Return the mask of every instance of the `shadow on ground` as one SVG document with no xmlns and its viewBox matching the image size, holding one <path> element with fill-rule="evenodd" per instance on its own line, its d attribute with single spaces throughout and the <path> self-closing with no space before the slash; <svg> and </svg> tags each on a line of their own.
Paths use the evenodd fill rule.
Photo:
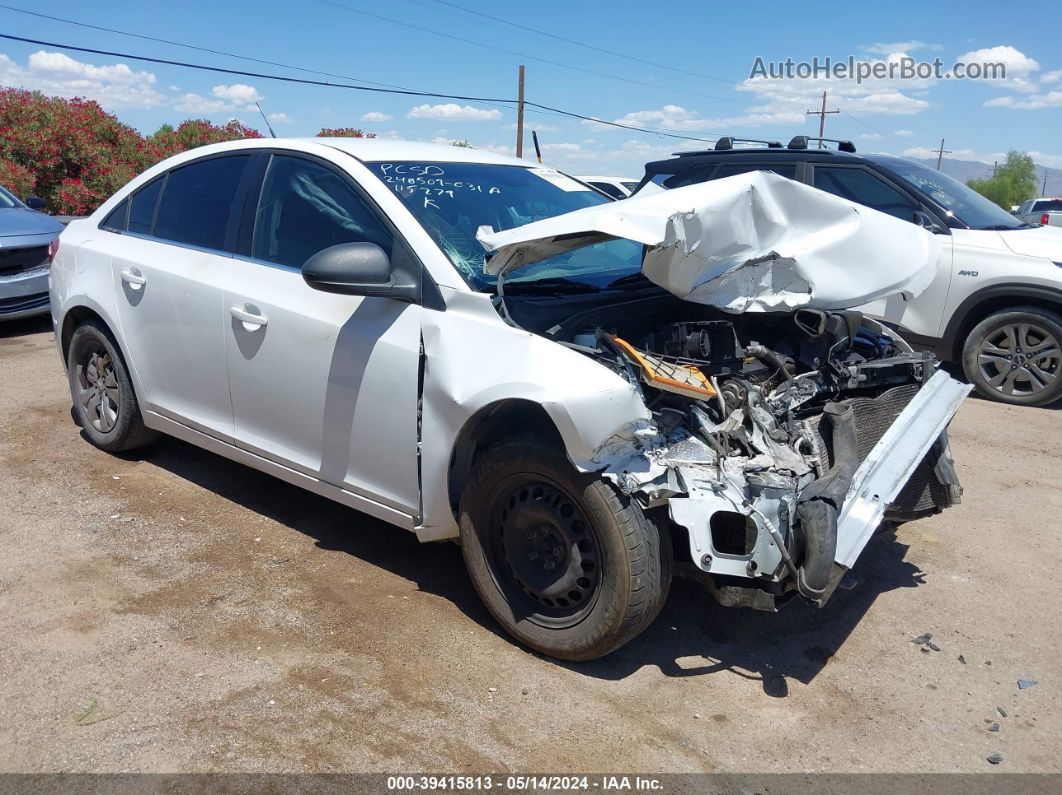
<svg viewBox="0 0 1062 795">
<path fill-rule="evenodd" d="M 786 678 L 809 683 L 844 645 L 845 640 L 880 594 L 898 588 L 918 587 L 924 577 L 915 565 L 903 559 L 907 549 L 892 533 L 874 537 L 854 570 L 856 585 L 848 590 L 839 589 L 823 610 L 795 600 L 776 614 L 718 606 L 701 586 L 677 579 L 662 614 L 652 626 L 632 642 L 600 661 L 563 664 L 581 675 L 610 680 L 624 679 L 644 666 L 657 666 L 666 676 L 692 677 L 727 671 L 762 682 L 765 694 L 778 697 L 787 695 Z M 420 544 L 413 535 L 318 496 L 175 439 L 165 438 L 144 452 L 143 459 L 220 496 L 315 539 L 320 549 L 349 554 L 417 584 L 419 589 L 446 598 L 470 618 L 497 635 L 507 637 L 483 607 L 466 576 L 459 548 L 454 543 Z"/>
<path fill-rule="evenodd" d="M 0 320 L 0 338 L 18 337 L 33 334 L 51 332 L 52 328 L 50 315 L 46 314 L 12 320 Z"/>
</svg>

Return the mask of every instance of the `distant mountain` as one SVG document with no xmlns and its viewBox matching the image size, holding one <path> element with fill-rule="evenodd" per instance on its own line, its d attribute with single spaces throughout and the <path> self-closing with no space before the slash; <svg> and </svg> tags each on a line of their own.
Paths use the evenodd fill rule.
<svg viewBox="0 0 1062 795">
<path fill-rule="evenodd" d="M 943 158 L 941 171 L 964 183 L 971 179 L 979 179 L 990 177 L 993 171 L 993 165 L 977 161 L 971 161 Z M 1037 196 L 1062 196 L 1062 169 L 1046 168 L 1037 164 L 1035 168 L 1038 181 Z M 908 158 L 915 161 L 936 168 L 936 158 L 925 159 Z M 1045 170 L 1047 174 L 1046 190 L 1042 190 Z"/>
</svg>

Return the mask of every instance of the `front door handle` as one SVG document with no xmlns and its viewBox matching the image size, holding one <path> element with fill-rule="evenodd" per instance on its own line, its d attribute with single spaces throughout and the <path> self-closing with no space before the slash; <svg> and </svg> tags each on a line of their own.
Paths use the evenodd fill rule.
<svg viewBox="0 0 1062 795">
<path fill-rule="evenodd" d="M 230 313 L 232 317 L 241 322 L 245 330 L 250 331 L 255 331 L 267 325 L 268 320 L 266 316 L 249 311 L 237 306 L 230 307 Z"/>
<path fill-rule="evenodd" d="M 139 289 L 146 284 L 146 278 L 139 273 L 129 269 L 122 270 L 120 274 L 123 281 L 127 283 L 134 289 Z"/>
</svg>

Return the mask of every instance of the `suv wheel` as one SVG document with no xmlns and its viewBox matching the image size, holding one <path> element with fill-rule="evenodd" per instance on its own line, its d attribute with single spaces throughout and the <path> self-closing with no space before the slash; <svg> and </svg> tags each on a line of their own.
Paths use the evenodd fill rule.
<svg viewBox="0 0 1062 795">
<path fill-rule="evenodd" d="M 565 458 L 550 447 L 527 439 L 500 443 L 481 458 L 462 497 L 460 511 L 461 544 L 466 564 L 475 588 L 493 616 L 518 641 L 542 653 L 567 660 L 589 660 L 605 655 L 632 639 L 650 624 L 663 606 L 670 584 L 672 566 L 670 536 L 647 518 L 639 507 L 598 477 L 577 472 Z"/>
<path fill-rule="evenodd" d="M 976 326 L 967 337 L 963 352 L 963 365 L 966 376 L 983 397 L 1016 405 L 1039 406 L 1048 404 L 1062 397 L 1062 320 L 1057 313 L 1035 307 L 1022 307 L 993 313 Z"/>
<path fill-rule="evenodd" d="M 109 331 L 100 323 L 90 320 L 82 324 L 74 331 L 69 347 L 67 360 L 68 376 L 75 415 L 86 436 L 92 444 L 108 452 L 119 452 L 142 446 L 154 440 L 159 434 L 144 425 L 126 366 Z"/>
</svg>

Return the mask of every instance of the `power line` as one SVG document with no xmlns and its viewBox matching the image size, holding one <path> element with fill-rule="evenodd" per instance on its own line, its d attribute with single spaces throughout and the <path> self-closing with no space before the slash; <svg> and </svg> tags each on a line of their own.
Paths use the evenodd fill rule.
<svg viewBox="0 0 1062 795">
<path fill-rule="evenodd" d="M 633 62 L 699 78 L 731 85 L 741 85 L 740 83 L 709 75 L 663 64 L 594 45 L 501 18 L 445 0 L 430 0 L 432 2 L 461 11 L 521 30 L 601 53 L 628 60 Z"/>
<path fill-rule="evenodd" d="M 178 61 L 115 51 L 84 47 L 0 33 L 0 38 L 66 50 L 127 59 L 210 72 L 284 82 L 375 93 L 448 99 L 512 106 L 517 100 L 505 98 L 494 98 L 433 92 L 410 89 L 387 88 L 308 79 Z M 557 115 L 593 122 L 608 126 L 667 137 L 709 143 L 715 140 L 686 135 L 663 128 L 655 129 L 609 121 L 538 103 L 526 102 L 526 105 Z"/>
<path fill-rule="evenodd" d="M 661 86 L 648 82 L 636 80 L 539 57 L 534 55 L 466 38 L 360 9 L 332 0 L 316 0 L 320 3 L 350 12 L 422 32 L 479 47 L 517 56 L 524 59 L 630 84 L 644 86 L 659 91 Z M 730 102 L 744 105 L 755 104 L 732 98 L 725 98 L 684 89 L 670 88 L 668 90 L 723 102 Z"/>
</svg>

